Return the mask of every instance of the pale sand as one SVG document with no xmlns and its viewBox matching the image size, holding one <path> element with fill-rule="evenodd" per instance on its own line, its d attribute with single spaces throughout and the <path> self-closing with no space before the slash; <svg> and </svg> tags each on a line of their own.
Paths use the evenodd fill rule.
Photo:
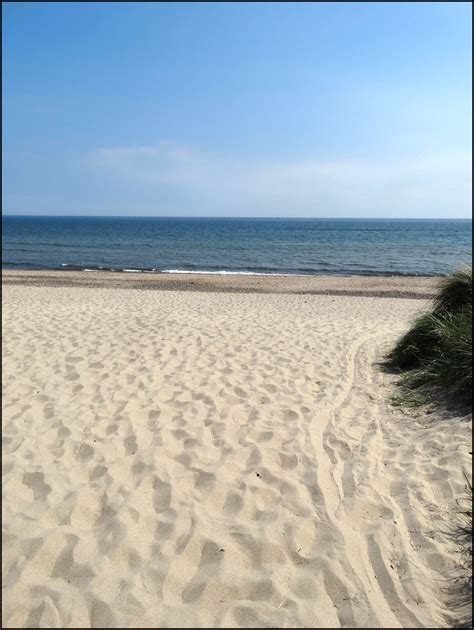
<svg viewBox="0 0 474 630">
<path fill-rule="evenodd" d="M 388 404 L 394 378 L 378 370 L 376 362 L 426 302 L 421 300 L 363 297 L 254 293 L 226 293 L 9 285 L 3 287 L 4 310 L 3 401 L 4 410 L 3 539 L 3 624 L 14 627 L 447 627 L 447 578 L 457 575 L 457 548 L 449 532 L 470 464 L 470 422 L 457 419 L 405 415 Z"/>
</svg>

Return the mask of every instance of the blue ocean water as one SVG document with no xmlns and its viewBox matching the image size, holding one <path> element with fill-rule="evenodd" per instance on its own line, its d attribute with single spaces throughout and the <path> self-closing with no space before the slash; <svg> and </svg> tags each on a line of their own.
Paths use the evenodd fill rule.
<svg viewBox="0 0 474 630">
<path fill-rule="evenodd" d="M 188 218 L 20 217 L 4 216 L 2 220 L 3 234 L 2 268 L 100 270 L 158 272 L 189 272 L 279 274 L 365 275 L 444 275 L 472 260 L 472 220 L 260 219 Z"/>
</svg>

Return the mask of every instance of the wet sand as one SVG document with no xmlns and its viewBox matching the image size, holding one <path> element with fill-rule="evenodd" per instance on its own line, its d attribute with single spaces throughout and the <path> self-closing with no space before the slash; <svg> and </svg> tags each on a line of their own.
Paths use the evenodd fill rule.
<svg viewBox="0 0 474 630">
<path fill-rule="evenodd" d="M 16 284 L 34 286 L 50 286 L 93 287 L 134 289 L 199 291 L 210 292 L 275 293 L 319 295 L 337 295 L 379 297 L 394 297 L 418 299 L 429 299 L 434 297 L 440 278 L 426 277 L 382 277 L 290 276 L 211 275 L 205 274 L 160 274 L 111 272 L 49 271 L 21 271 L 3 270 L 2 275 L 3 285 Z"/>
</svg>

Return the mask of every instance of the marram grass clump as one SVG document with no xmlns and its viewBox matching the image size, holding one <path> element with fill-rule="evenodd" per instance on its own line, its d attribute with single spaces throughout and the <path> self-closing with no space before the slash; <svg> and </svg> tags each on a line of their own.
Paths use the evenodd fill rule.
<svg viewBox="0 0 474 630">
<path fill-rule="evenodd" d="M 385 366 L 405 372 L 398 383 L 406 390 L 417 390 L 421 392 L 435 389 L 439 392 L 455 398 L 462 403 L 472 406 L 472 267 L 466 267 L 443 281 L 431 312 L 422 315 L 416 320 L 411 328 L 398 342 L 386 358 Z"/>
<path fill-rule="evenodd" d="M 434 312 L 449 312 L 453 313 L 458 312 L 465 307 L 472 308 L 472 267 L 466 266 L 442 281 L 438 294 L 434 302 Z"/>
<path fill-rule="evenodd" d="M 451 534 L 454 541 L 458 546 L 461 558 L 460 567 L 462 571 L 461 575 L 457 575 L 452 582 L 448 591 L 449 599 L 448 603 L 450 608 L 456 610 L 456 621 L 453 628 L 472 628 L 472 556 L 473 552 L 472 547 L 472 485 L 465 473 L 466 481 L 466 493 L 461 502 L 460 509 L 456 510 L 454 514 L 453 523 Z"/>
</svg>

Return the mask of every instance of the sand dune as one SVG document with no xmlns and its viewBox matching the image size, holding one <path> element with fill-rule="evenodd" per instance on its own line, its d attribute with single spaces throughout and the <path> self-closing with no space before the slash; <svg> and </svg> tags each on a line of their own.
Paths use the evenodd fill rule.
<svg viewBox="0 0 474 630">
<path fill-rule="evenodd" d="M 407 417 L 388 404 L 394 380 L 377 369 L 376 362 L 424 304 L 422 300 L 311 295 L 210 293 L 201 292 L 21 286 L 4 286 L 3 418 L 3 624 L 8 627 L 438 627 L 449 626 L 445 578 L 456 575 L 456 546 L 449 534 L 452 513 L 464 489 L 463 469 L 470 469 L 470 422 L 429 416 Z"/>
</svg>

